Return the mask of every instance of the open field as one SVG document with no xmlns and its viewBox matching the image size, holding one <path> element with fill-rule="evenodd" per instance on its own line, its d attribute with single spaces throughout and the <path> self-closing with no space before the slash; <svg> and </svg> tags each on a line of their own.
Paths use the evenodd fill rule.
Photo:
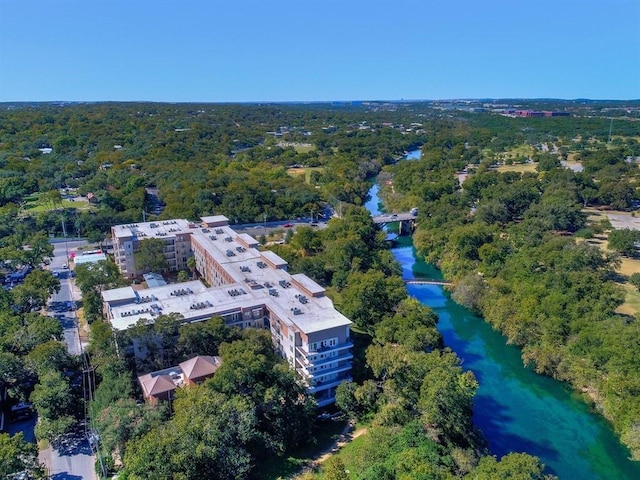
<svg viewBox="0 0 640 480">
<path fill-rule="evenodd" d="M 532 172 L 536 172 L 536 164 L 532 163 L 528 163 L 526 164 L 521 164 L 503 165 L 497 166 L 497 170 L 502 173 L 507 172 L 517 172 L 521 173 Z"/>
<path fill-rule="evenodd" d="M 609 219 L 613 225 L 619 228 L 633 228 L 640 229 L 634 224 L 640 222 L 628 212 L 612 211 L 600 211 L 590 208 L 582 210 L 588 214 L 588 222 L 598 222 L 604 219 Z M 619 283 L 626 290 L 625 301 L 615 312 L 628 315 L 634 315 L 640 312 L 640 292 L 633 286 L 627 283 Z M 626 277 L 640 271 L 640 259 L 636 259 L 620 256 L 620 265 L 616 270 L 616 272 Z M 608 251 L 608 244 L 606 236 L 602 235 L 588 240 L 589 244 L 596 246 L 605 251 Z"/>
<path fill-rule="evenodd" d="M 291 147 L 298 153 L 307 153 L 316 149 L 315 145 L 308 143 L 286 142 L 280 142 L 276 145 L 282 148 Z"/>
<path fill-rule="evenodd" d="M 509 150 L 502 152 L 498 154 L 499 157 L 505 159 L 530 158 L 534 154 L 536 150 L 533 146 L 529 145 L 519 145 Z"/>
<path fill-rule="evenodd" d="M 66 209 L 66 208 L 84 210 L 90 210 L 96 208 L 82 197 L 76 197 L 72 200 L 66 199 L 62 199 L 59 204 L 53 205 L 49 202 L 42 200 L 40 195 L 35 194 L 25 198 L 26 202 L 24 209 L 26 213 L 42 213 L 61 208 Z"/>
<path fill-rule="evenodd" d="M 95 207 L 89 203 L 85 201 L 79 201 L 63 200 L 61 204 L 61 208 L 69 208 L 83 210 L 90 210 Z M 51 205 L 47 205 L 36 203 L 32 204 L 27 204 L 24 209 L 29 213 L 39 213 L 46 212 L 60 208 L 60 206 L 56 206 L 56 208 L 51 207 Z"/>
<path fill-rule="evenodd" d="M 297 168 L 291 168 L 287 169 L 287 174 L 291 176 L 296 176 L 305 175 L 305 181 L 308 185 L 311 181 L 311 173 L 314 171 L 323 172 L 323 167 L 299 167 Z"/>
<path fill-rule="evenodd" d="M 626 290 L 625 298 L 625 302 L 621 306 L 616 309 L 616 313 L 633 316 L 640 312 L 640 292 L 632 285 L 627 283 L 620 285 Z"/>
</svg>

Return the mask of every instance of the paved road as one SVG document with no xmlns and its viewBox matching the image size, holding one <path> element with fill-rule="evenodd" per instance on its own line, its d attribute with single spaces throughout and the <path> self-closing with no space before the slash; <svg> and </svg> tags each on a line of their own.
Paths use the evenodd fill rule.
<svg viewBox="0 0 640 480">
<path fill-rule="evenodd" d="M 39 459 L 47 466 L 50 477 L 56 480 L 95 480 L 97 477 L 94 470 L 95 458 L 83 427 L 79 426 L 77 430 L 65 436 L 61 442 L 40 452 Z M 75 286 L 71 273 L 68 267 L 70 254 L 76 252 L 78 248 L 86 246 L 87 242 L 82 240 L 64 241 L 54 243 L 54 256 L 49 266 L 50 270 L 59 276 L 61 287 L 59 292 L 51 297 L 50 306 L 62 306 L 58 310 L 67 310 L 67 305 L 72 305 L 81 298 L 79 290 Z M 66 311 L 53 311 L 49 314 L 54 314 L 61 322 L 63 329 L 64 340 L 71 355 L 80 355 L 82 351 L 75 308 L 72 307 Z"/>
</svg>

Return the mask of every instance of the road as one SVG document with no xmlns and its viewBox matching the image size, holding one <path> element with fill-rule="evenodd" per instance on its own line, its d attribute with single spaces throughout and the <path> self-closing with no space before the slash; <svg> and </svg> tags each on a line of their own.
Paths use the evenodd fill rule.
<svg viewBox="0 0 640 480">
<path fill-rule="evenodd" d="M 82 353 L 75 306 L 75 302 L 81 299 L 79 290 L 75 287 L 69 266 L 69 255 L 88 244 L 83 240 L 53 242 L 54 248 L 54 256 L 49 266 L 50 270 L 59 277 L 61 287 L 60 291 L 51 297 L 49 307 L 56 308 L 51 313 L 60 320 L 63 327 L 64 340 L 71 355 L 78 355 Z M 79 425 L 76 431 L 68 434 L 54 447 L 50 446 L 44 450 L 40 451 L 39 458 L 47 467 L 50 478 L 58 480 L 95 480 L 97 477 L 94 470 L 95 458 L 83 427 Z"/>
</svg>

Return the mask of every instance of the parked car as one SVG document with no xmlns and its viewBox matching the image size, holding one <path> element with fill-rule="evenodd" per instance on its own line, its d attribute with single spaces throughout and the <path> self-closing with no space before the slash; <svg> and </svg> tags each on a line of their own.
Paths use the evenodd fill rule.
<svg viewBox="0 0 640 480">
<path fill-rule="evenodd" d="M 33 414 L 32 403 L 21 402 L 11 407 L 11 420 L 15 422 L 30 418 Z"/>
</svg>

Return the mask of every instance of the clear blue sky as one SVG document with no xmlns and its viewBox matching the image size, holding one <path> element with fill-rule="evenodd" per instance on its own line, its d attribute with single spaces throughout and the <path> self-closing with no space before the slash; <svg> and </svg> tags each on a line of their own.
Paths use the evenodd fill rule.
<svg viewBox="0 0 640 480">
<path fill-rule="evenodd" d="M 0 101 L 209 101 L 295 101 L 539 97 L 610 99 L 640 99 L 640 0 L 171 0 L 0 0 Z"/>
</svg>

